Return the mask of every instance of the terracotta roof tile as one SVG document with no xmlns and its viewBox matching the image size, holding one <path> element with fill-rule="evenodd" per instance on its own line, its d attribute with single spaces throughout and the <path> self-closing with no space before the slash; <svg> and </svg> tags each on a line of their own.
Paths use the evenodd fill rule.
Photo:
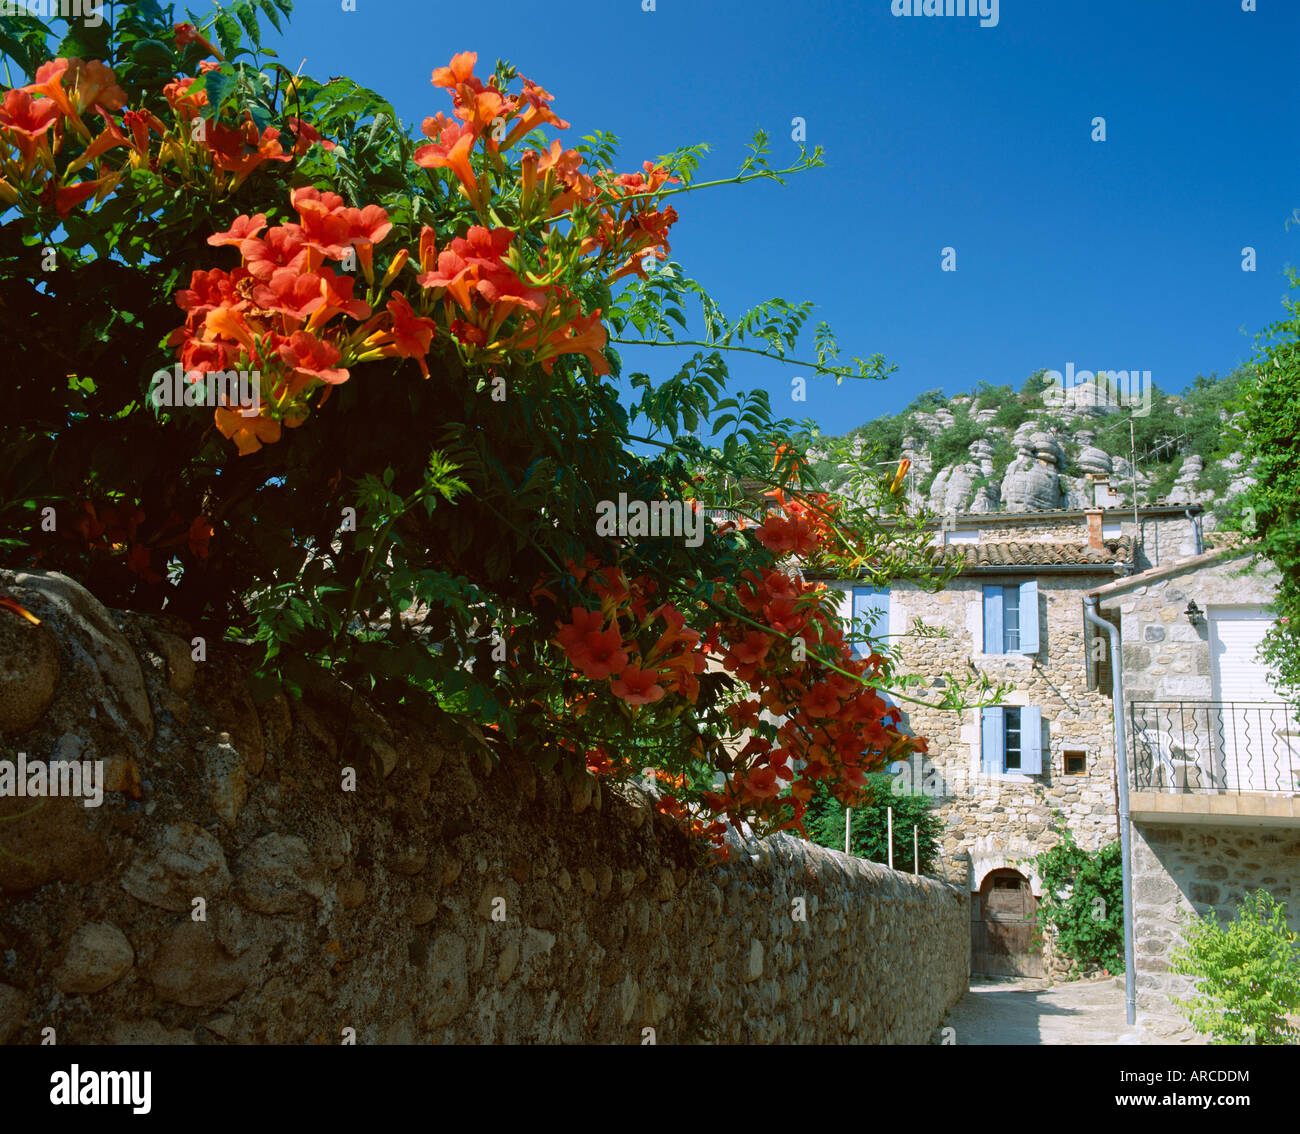
<svg viewBox="0 0 1300 1134">
<path fill-rule="evenodd" d="M 1096 566 L 1103 569 L 1132 562 L 1132 540 L 1128 535 L 1119 538 L 1104 541 L 1104 549 L 1093 549 L 1084 544 L 1042 541 L 1032 542 L 989 542 L 949 545 L 945 552 L 952 558 L 964 560 L 963 567 Z"/>
</svg>

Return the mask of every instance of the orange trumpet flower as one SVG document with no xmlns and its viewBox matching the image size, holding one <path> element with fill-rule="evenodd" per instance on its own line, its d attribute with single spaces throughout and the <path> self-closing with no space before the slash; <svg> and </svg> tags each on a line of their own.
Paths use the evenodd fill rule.
<svg viewBox="0 0 1300 1134">
<path fill-rule="evenodd" d="M 889 490 L 892 495 L 897 495 L 901 490 L 904 479 L 910 466 L 910 460 L 907 458 L 902 458 L 892 479 L 889 486 Z"/>
<path fill-rule="evenodd" d="M 0 607 L 13 612 L 24 618 L 33 625 L 41 625 L 41 620 L 33 615 L 19 604 L 13 599 L 7 596 L 0 596 Z"/>
</svg>

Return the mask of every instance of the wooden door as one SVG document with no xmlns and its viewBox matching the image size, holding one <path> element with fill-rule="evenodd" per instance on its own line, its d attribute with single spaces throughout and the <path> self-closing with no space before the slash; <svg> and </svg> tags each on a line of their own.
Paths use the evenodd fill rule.
<svg viewBox="0 0 1300 1134">
<path fill-rule="evenodd" d="M 989 872 L 972 903 L 972 972 L 987 975 L 1042 977 L 1045 972 L 1041 946 L 1035 942 L 1036 927 L 1036 902 L 1027 879 L 1013 869 L 1002 869 Z"/>
</svg>

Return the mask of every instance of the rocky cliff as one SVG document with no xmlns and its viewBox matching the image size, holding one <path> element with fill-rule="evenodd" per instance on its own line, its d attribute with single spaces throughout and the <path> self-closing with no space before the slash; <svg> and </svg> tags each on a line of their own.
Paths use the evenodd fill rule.
<svg viewBox="0 0 1300 1134">
<path fill-rule="evenodd" d="M 1098 481 L 1107 483 L 1114 506 L 1132 506 L 1134 483 L 1139 504 L 1203 504 L 1211 513 L 1253 484 L 1234 443 L 1232 398 L 1241 376 L 1236 372 L 1223 379 L 1200 379 L 1177 397 L 1152 388 L 1143 399 L 1121 398 L 1091 383 L 1062 392 L 1035 374 L 1018 393 L 1009 386 L 982 385 L 975 393 L 945 397 L 935 392 L 920 397 L 902 413 L 870 422 L 838 437 L 820 436 L 807 439 L 817 468 L 834 488 L 846 485 L 851 460 L 871 452 L 882 465 L 906 457 L 912 463 L 907 486 L 912 499 L 939 514 L 1013 512 L 1083 508 L 1095 503 Z"/>
</svg>

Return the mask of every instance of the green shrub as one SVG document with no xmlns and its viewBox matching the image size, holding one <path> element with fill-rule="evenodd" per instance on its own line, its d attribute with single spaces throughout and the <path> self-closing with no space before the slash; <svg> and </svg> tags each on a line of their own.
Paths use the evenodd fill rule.
<svg viewBox="0 0 1300 1134">
<path fill-rule="evenodd" d="M 342 75 L 323 82 L 285 67 L 261 47 L 261 28 L 291 14 L 291 0 L 222 0 L 193 28 L 156 0 L 133 0 L 96 25 L 13 14 L 0 21 L 5 107 L 0 119 L 0 326 L 7 396 L 0 420 L 0 568 L 60 570 L 114 609 L 168 613 L 206 637 L 255 644 L 255 699 L 303 691 L 326 670 L 386 711 L 404 710 L 436 727 L 454 712 L 498 759 L 519 744 L 545 769 L 628 777 L 649 757 L 681 787 L 664 809 L 707 806 L 731 816 L 803 802 L 771 793 L 775 770 L 722 758 L 739 690 L 791 692 L 792 754 L 811 732 L 793 683 L 817 679 L 839 706 L 847 661 L 825 593 L 799 590 L 797 627 L 808 626 L 807 652 L 765 651 L 763 668 L 784 667 L 770 680 L 705 669 L 705 652 L 730 641 L 723 618 L 755 631 L 752 585 L 780 562 L 770 529 L 697 526 L 698 539 L 607 528 L 613 500 L 729 507 L 733 485 L 780 487 L 815 513 L 819 547 L 828 507 L 788 440 L 798 423 L 776 417 L 766 391 L 727 390 L 727 353 L 768 356 L 826 377 L 884 378 L 883 357 L 837 365 L 838 348 L 827 326 L 805 327 L 811 305 L 774 298 L 733 320 L 679 264 L 648 274 L 644 264 L 668 253 L 669 194 L 818 168 L 819 149 L 772 170 L 761 130 L 736 175 L 693 185 L 704 147 L 686 145 L 628 178 L 616 174 L 613 135 L 591 132 L 542 177 L 535 163 L 551 96 L 501 61 L 493 68 L 469 51 L 435 73 L 438 118 L 426 119 L 425 139 L 456 129 L 457 157 L 413 134 L 385 99 Z M 871 536 L 845 559 L 883 585 L 893 570 L 930 562 L 932 538 L 876 469 L 849 502 L 835 502 L 834 540 Z M 667 371 L 624 373 L 619 350 L 648 342 L 673 352 Z M 24 82 L 49 93 L 36 135 L 12 114 Z M 257 378 L 255 405 L 208 385 L 219 374 Z M 598 626 L 623 642 L 592 667 L 581 651 Z M 696 782 L 705 758 L 738 785 L 725 799 Z M 816 728 L 849 730 L 821 700 Z M 473 116 L 476 125 L 449 125 L 442 111 Z M 767 759 L 762 735 L 745 758 Z"/>
<path fill-rule="evenodd" d="M 1223 926 L 1215 917 L 1193 920 L 1184 931 L 1185 944 L 1173 950 L 1171 971 L 1195 978 L 1199 999 L 1175 1000 L 1197 1033 L 1210 1035 L 1214 1044 L 1296 1044 L 1300 1039 L 1293 1017 L 1300 1011 L 1300 936 L 1287 927 L 1284 904 L 1262 889 L 1249 894 L 1230 922 Z"/>
<path fill-rule="evenodd" d="M 1123 946 L 1121 849 L 1118 842 L 1107 844 L 1095 852 L 1089 852 L 1078 846 L 1069 828 L 1057 828 L 1062 841 L 1033 860 L 1043 884 L 1043 895 L 1038 910 L 1041 921 L 1055 929 L 1057 950 L 1071 962 L 1074 972 L 1087 965 L 1099 965 L 1113 973 L 1124 972 Z"/>
<path fill-rule="evenodd" d="M 896 869 L 911 870 L 913 866 L 913 825 L 918 827 L 919 874 L 930 874 L 937 865 L 943 824 L 932 808 L 932 800 L 924 794 L 907 791 L 895 792 L 895 777 L 887 774 L 871 775 L 862 796 L 852 804 L 851 854 L 876 862 L 888 863 L 888 808 L 893 807 L 894 861 Z M 844 848 L 845 824 L 845 806 L 825 788 L 819 788 L 809 804 L 805 824 L 809 839 L 819 845 L 839 850 Z"/>
<path fill-rule="evenodd" d="M 931 446 L 931 457 L 934 469 L 940 469 L 969 460 L 970 446 L 984 434 L 984 428 L 972 419 L 968 407 L 958 406 L 952 409 L 954 423 L 943 431 Z"/>
</svg>

